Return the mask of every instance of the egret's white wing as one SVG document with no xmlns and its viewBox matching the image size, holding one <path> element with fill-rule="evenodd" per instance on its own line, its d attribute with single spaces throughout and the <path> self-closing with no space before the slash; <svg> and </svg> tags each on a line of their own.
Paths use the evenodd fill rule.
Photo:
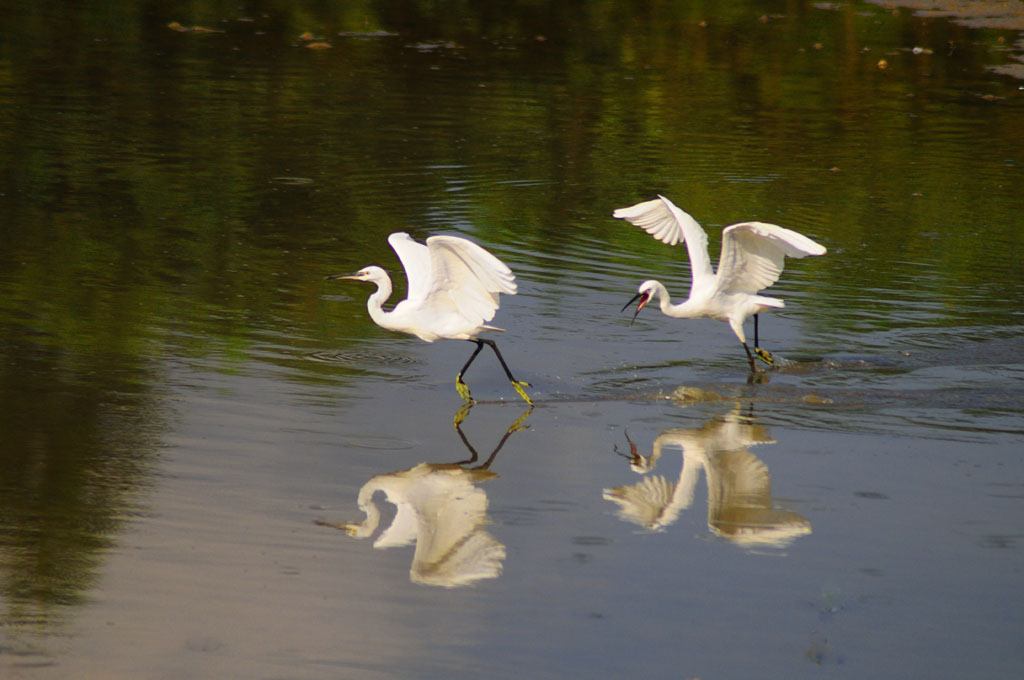
<svg viewBox="0 0 1024 680">
<path fill-rule="evenodd" d="M 695 222 L 692 217 L 680 209 L 667 199 L 659 195 L 657 199 L 647 201 L 625 208 L 616 209 L 613 213 L 613 217 L 625 220 L 643 229 L 657 240 L 673 246 L 681 241 L 685 241 L 687 236 L 681 223 Z"/>
<path fill-rule="evenodd" d="M 496 257 L 478 245 L 461 237 L 447 236 L 433 236 L 427 239 L 427 247 L 430 257 L 430 281 L 426 301 L 427 306 L 437 314 L 455 313 L 474 324 L 481 324 L 492 319 L 499 305 L 499 293 L 515 294 L 517 290 L 514 276 L 510 269 Z"/>
<path fill-rule="evenodd" d="M 811 255 L 824 255 L 827 249 L 809 238 L 789 229 L 761 222 L 748 222 L 729 226 L 723 232 L 722 246 L 717 274 L 719 290 L 724 293 L 741 293 L 754 294 L 776 282 L 783 271 L 785 257 L 801 258 Z"/>
<path fill-rule="evenodd" d="M 487 291 L 494 293 L 516 294 L 517 288 L 514 274 L 504 263 L 484 248 L 464 238 L 453 236 L 438 235 L 427 238 L 427 245 L 434 262 L 439 254 L 448 262 L 458 261 L 476 278 Z"/>
<path fill-rule="evenodd" d="M 670 245 L 675 245 L 682 241 L 686 243 L 691 264 L 692 274 L 694 279 L 712 275 L 710 261 L 707 251 L 708 240 L 705 231 L 693 217 L 679 208 L 668 199 L 659 195 L 657 199 L 640 203 L 630 207 L 618 209 L 613 212 L 613 217 L 624 219 L 632 224 L 641 228 L 658 240 Z"/>
<path fill-rule="evenodd" d="M 388 241 L 401 261 L 407 277 L 407 300 L 415 301 L 424 299 L 430 291 L 431 269 L 431 260 L 428 247 L 415 241 L 407 232 L 397 232 L 389 235 Z"/>
</svg>

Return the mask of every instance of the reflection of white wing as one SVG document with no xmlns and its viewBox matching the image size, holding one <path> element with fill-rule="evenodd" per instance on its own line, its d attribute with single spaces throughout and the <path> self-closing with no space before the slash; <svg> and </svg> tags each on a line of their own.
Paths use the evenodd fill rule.
<svg viewBox="0 0 1024 680">
<path fill-rule="evenodd" d="M 718 289 L 725 293 L 738 293 L 755 294 L 775 283 L 783 271 L 785 257 L 801 258 L 811 255 L 823 255 L 827 251 L 824 247 L 807 237 L 794 231 L 775 225 L 758 222 L 749 222 L 729 226 L 724 230 L 718 270 Z"/>
<path fill-rule="evenodd" d="M 418 544 L 411 571 L 411 577 L 414 582 L 429 585 L 448 587 L 458 587 L 472 584 L 479 580 L 497 578 L 502 573 L 502 563 L 506 556 L 505 546 L 486 531 L 474 531 L 453 544 L 439 559 L 419 559 L 421 544 Z"/>
<path fill-rule="evenodd" d="M 709 457 L 706 467 L 710 467 L 709 476 L 715 479 L 709 479 L 709 495 L 718 503 L 725 506 L 764 506 L 771 503 L 771 476 L 765 463 L 752 453 L 744 449 L 730 451 L 720 451 Z"/>
<path fill-rule="evenodd" d="M 379 520 L 379 511 L 372 502 L 373 493 L 381 490 L 397 508 L 395 519 L 373 544 L 377 548 L 397 547 L 415 541 L 416 545 L 410 575 L 413 582 L 450 587 L 469 585 L 481 579 L 494 578 L 500 575 L 505 554 L 505 547 L 486 531 L 488 502 L 486 494 L 474 485 L 497 475 L 485 470 L 466 470 L 457 466 L 422 463 L 409 470 L 372 477 L 359 492 L 359 506 L 368 516 L 362 524 L 343 526 L 352 536 L 363 537 L 372 534 Z"/>
<path fill-rule="evenodd" d="M 649 529 L 657 529 L 670 525 L 676 520 L 679 510 L 673 503 L 677 485 L 660 476 L 645 477 L 637 484 L 604 490 L 603 498 L 619 504 L 619 514 L 621 518 Z"/>
<path fill-rule="evenodd" d="M 766 465 L 748 450 L 720 452 L 710 459 L 707 469 L 709 492 L 709 509 L 708 524 L 715 533 L 739 544 L 781 547 L 800 536 L 811 533 L 811 525 L 807 519 L 793 512 L 773 507 L 771 491 L 771 477 Z"/>
</svg>

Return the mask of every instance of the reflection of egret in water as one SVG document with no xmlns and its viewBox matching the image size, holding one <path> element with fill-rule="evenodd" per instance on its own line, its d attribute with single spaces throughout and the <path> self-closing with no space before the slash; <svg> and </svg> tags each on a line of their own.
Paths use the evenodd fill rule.
<svg viewBox="0 0 1024 680">
<path fill-rule="evenodd" d="M 485 493 L 475 485 L 498 476 L 488 468 L 511 434 L 520 430 L 529 410 L 510 426 L 486 461 L 478 465 L 478 454 L 461 429 L 461 424 L 470 409 L 467 405 L 455 416 L 454 426 L 472 456 L 467 460 L 454 463 L 421 463 L 407 470 L 373 476 L 361 489 L 356 503 L 367 516 L 361 523 L 336 524 L 317 522 L 343 530 L 354 538 L 370 537 L 377 529 L 382 514 L 372 498 L 381 491 L 396 508 L 395 517 L 374 542 L 374 547 L 381 549 L 416 544 L 410 574 L 413 583 L 457 588 L 500 576 L 506 548 L 486 531 L 488 499 Z"/>
<path fill-rule="evenodd" d="M 653 469 L 665 446 L 682 447 L 683 459 L 679 481 L 672 482 L 661 476 L 650 476 L 635 485 L 604 489 L 604 498 L 618 504 L 620 517 L 649 529 L 661 529 L 675 522 L 680 511 L 690 508 L 701 470 L 706 474 L 708 489 L 708 526 L 714 533 L 743 546 L 784 546 L 796 538 L 811 532 L 810 521 L 795 513 L 772 506 L 771 477 L 766 465 L 748 450 L 752 445 L 774 443 L 764 428 L 753 424 L 752 419 L 741 414 L 739 405 L 723 417 L 712 419 L 700 428 L 667 430 L 657 436 L 650 457 L 640 456 L 631 441 L 630 463 L 634 470 L 643 474 Z"/>
</svg>

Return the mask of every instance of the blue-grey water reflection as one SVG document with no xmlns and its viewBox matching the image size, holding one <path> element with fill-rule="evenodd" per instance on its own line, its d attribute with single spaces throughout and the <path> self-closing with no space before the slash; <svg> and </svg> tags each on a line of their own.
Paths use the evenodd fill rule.
<svg viewBox="0 0 1024 680">
<path fill-rule="evenodd" d="M 1024 502 L 1022 338 L 1021 23 L 1004 3 L 898 2 L 515 2 L 499 3 L 353 2 L 133 3 L 1 3 L 0 59 L 0 675 L 8 678 L 288 677 L 292 678 L 615 677 L 1018 677 L 1024 672 L 1017 599 Z M 450 383 L 471 348 L 467 343 L 425 343 L 378 328 L 367 318 L 363 294 L 325 285 L 322 277 L 376 263 L 402 279 L 386 236 L 468 235 L 511 266 L 520 288 L 498 310 L 502 353 L 537 405 L 486 470 L 478 470 L 525 408 L 495 363 L 477 361 L 470 376 L 477 403 L 460 427 L 479 459 L 475 463 L 451 423 L 461 401 Z M 683 254 L 612 218 L 612 210 L 662 193 L 706 226 L 714 258 L 723 225 L 757 219 L 813 235 L 829 252 L 790 268 L 769 293 L 787 301 L 759 327 L 780 365 L 751 382 L 726 324 L 618 312 L 647 277 L 683 292 L 691 278 Z M 358 523 L 361 489 L 430 473 L 435 464 L 453 479 L 451 503 L 434 506 L 468 520 L 461 530 L 426 540 L 375 492 L 381 520 L 373 537 L 359 542 L 316 521 Z M 624 520 L 604 492 L 639 482 L 622 457 L 625 431 L 644 457 L 661 437 L 684 436 L 645 473 L 676 499 L 673 521 Z M 433 546 L 489 545 L 465 588 L 425 587 L 416 577 L 453 566 Z M 776 516 L 802 532 L 778 547 L 737 548 L 729 532 Z M 702 458 L 696 439 L 733 430 L 739 439 Z"/>
</svg>

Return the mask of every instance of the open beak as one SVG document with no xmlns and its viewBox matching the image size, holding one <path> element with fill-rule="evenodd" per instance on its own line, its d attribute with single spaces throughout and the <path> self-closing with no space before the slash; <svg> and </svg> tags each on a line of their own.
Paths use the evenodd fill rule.
<svg viewBox="0 0 1024 680">
<path fill-rule="evenodd" d="M 639 313 L 650 299 L 649 293 L 643 292 L 638 293 L 626 303 L 620 312 L 625 310 L 636 301 L 639 300 L 630 325 L 632 325 Z"/>
</svg>

